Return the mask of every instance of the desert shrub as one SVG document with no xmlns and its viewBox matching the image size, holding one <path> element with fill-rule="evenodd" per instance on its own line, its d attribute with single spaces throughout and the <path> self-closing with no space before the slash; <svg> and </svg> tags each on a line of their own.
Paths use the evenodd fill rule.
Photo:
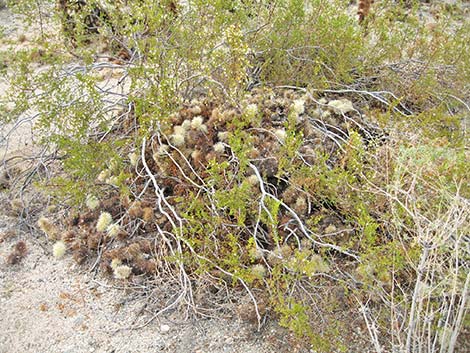
<svg viewBox="0 0 470 353">
<path fill-rule="evenodd" d="M 313 1 L 289 0 L 261 1 L 195 0 L 182 7 L 171 1 L 90 1 L 82 6 L 62 1 L 57 8 L 47 1 L 40 5 L 55 9 L 50 31 L 45 27 L 35 49 L 19 50 L 5 72 L 11 85 L 8 99 L 15 104 L 1 113 L 2 124 L 10 123 L 24 115 L 33 115 L 45 149 L 57 157 L 54 166 L 61 173 L 41 186 L 68 207 L 61 237 L 79 264 L 99 255 L 101 269 L 121 280 L 140 274 L 178 278 L 181 294 L 171 306 L 194 303 L 193 290 L 209 281 L 214 288 L 244 289 L 252 301 L 258 327 L 267 309 L 275 312 L 280 322 L 322 352 L 341 347 L 353 328 L 339 314 L 361 311 L 376 350 L 403 349 L 407 351 L 453 349 L 465 315 L 469 276 L 465 274 L 465 235 L 468 230 L 468 156 L 465 137 L 469 76 L 469 24 L 455 22 L 446 11 L 432 28 L 419 21 L 417 3 L 410 9 L 388 1 L 377 2 L 360 25 L 348 12 L 348 1 Z M 38 12 L 37 2 L 24 1 L 16 9 L 32 16 Z M 40 72 L 32 62 L 42 63 Z"/>
</svg>

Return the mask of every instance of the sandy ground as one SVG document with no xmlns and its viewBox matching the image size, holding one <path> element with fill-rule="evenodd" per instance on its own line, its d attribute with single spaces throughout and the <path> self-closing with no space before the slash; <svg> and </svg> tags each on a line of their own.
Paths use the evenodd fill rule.
<svg viewBox="0 0 470 353">
<path fill-rule="evenodd" d="M 31 130 L 31 124 L 28 119 L 20 120 L 16 123 L 1 127 L 0 136 L 0 160 L 4 159 L 7 149 L 9 153 L 14 153 L 14 151 L 24 151 L 24 149 L 30 146 L 33 140 L 33 136 Z M 2 7 L 0 2 L 0 30 L 3 36 L 1 43 L 1 51 L 5 51 L 14 50 L 12 45 L 9 43 L 16 41 L 19 35 L 24 32 L 24 26 L 20 20 L 9 11 Z M 8 91 L 8 86 L 4 77 L 0 76 L 0 97 L 1 97 Z M 9 105 L 4 100 L 0 98 L 0 105 L 1 104 Z M 1 61 L 3 57 L 0 57 L 0 66 L 5 65 Z M 21 44 L 15 44 L 15 46 L 19 46 Z"/>
</svg>

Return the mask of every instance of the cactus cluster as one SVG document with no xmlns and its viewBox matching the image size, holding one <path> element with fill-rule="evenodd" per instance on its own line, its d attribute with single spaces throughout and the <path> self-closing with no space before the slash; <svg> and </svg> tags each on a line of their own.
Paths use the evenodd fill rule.
<svg viewBox="0 0 470 353">
<path fill-rule="evenodd" d="M 102 194 L 87 197 L 83 211 L 70 217 L 67 229 L 54 246 L 54 255 L 59 258 L 68 248 L 78 263 L 82 263 L 99 251 L 101 255 L 101 269 L 117 279 L 126 279 L 138 274 L 155 274 L 161 269 L 175 245 L 173 240 L 165 239 L 164 234 L 174 234 L 176 230 L 162 208 L 161 202 L 142 177 L 145 164 L 162 190 L 167 204 L 183 218 L 183 237 L 191 238 L 197 248 L 203 244 L 207 235 L 194 229 L 207 227 L 212 229 L 213 235 L 223 243 L 227 225 L 240 229 L 240 245 L 249 247 L 249 232 L 257 223 L 264 228 L 254 250 L 259 256 L 251 256 L 252 250 L 246 250 L 247 259 L 251 257 L 250 272 L 254 278 L 263 279 L 269 266 L 288 261 L 294 255 L 292 243 L 288 240 L 294 230 L 293 224 L 299 220 L 306 224 L 319 215 L 323 218 L 330 212 L 320 205 L 312 189 L 317 181 L 302 172 L 302 168 L 310 168 L 319 163 L 335 164 L 342 162 L 337 158 L 342 148 L 338 141 L 348 139 L 353 121 L 363 124 L 363 118 L 356 109 L 339 109 L 352 106 L 351 101 L 321 98 L 290 90 L 278 91 L 259 89 L 238 106 L 210 100 L 192 101 L 184 105 L 167 119 L 167 123 L 155 130 L 151 142 L 139 153 L 140 146 L 130 146 L 127 185 L 133 196 L 121 194 L 115 187 L 106 187 Z M 278 211 L 276 224 L 269 225 L 268 219 L 261 219 L 258 211 L 262 187 L 275 195 L 286 205 Z M 197 219 L 193 209 L 199 203 L 211 206 L 214 213 Z M 57 226 L 43 217 L 38 223 L 46 234 L 58 234 Z M 219 257 L 223 258 L 226 245 L 221 245 Z M 332 222 L 317 225 L 326 229 Z M 342 227 L 342 221 L 336 220 L 336 226 Z M 296 213 L 297 220 L 292 217 L 292 211 Z M 211 224 L 211 218 L 218 221 Z"/>
</svg>

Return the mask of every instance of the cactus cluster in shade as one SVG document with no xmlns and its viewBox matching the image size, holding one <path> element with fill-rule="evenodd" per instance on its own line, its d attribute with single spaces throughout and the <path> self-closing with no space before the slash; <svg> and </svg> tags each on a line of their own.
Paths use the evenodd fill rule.
<svg viewBox="0 0 470 353">
<path fill-rule="evenodd" d="M 319 154 L 335 154 L 340 148 L 331 140 L 324 140 L 323 133 L 317 130 L 312 121 L 318 117 L 346 135 L 348 128 L 346 114 L 357 114 L 348 100 L 323 100 L 319 102 L 306 95 L 292 91 L 276 92 L 255 89 L 252 95 L 237 108 L 223 102 L 213 102 L 207 99 L 186 104 L 168 118 L 169 123 L 158 131 L 158 138 L 153 138 L 144 151 L 137 153 L 141 147 L 129 145 L 127 171 L 130 194 L 121 195 L 118 188 L 105 186 L 103 192 L 97 191 L 87 197 L 82 211 L 69 217 L 67 227 L 61 236 L 50 237 L 57 242 L 53 246 L 54 257 L 59 258 L 70 252 L 77 263 L 83 263 L 100 253 L 100 269 L 116 279 L 125 280 L 136 275 L 157 273 L 162 265 L 162 259 L 170 254 L 169 241 L 162 238 L 158 234 L 172 234 L 175 230 L 165 214 L 161 213 L 154 191 L 144 183 L 140 175 L 144 161 L 157 182 L 162 189 L 169 205 L 179 214 L 186 212 L 188 205 L 195 198 L 201 198 L 201 202 L 208 202 L 207 195 L 195 186 L 204 183 L 214 183 L 208 171 L 213 165 L 225 165 L 216 187 L 223 191 L 235 187 L 236 182 L 240 188 L 245 188 L 253 200 L 259 200 L 261 186 L 272 191 L 274 186 L 276 195 L 305 222 L 317 211 L 310 206 L 315 201 L 300 187 L 289 186 L 286 182 L 290 177 L 295 184 L 297 176 L 283 172 L 281 168 L 290 168 L 290 164 L 313 165 Z M 293 255 L 293 247 L 288 244 L 277 246 L 273 238 L 266 238 L 263 247 L 250 254 L 251 262 L 245 266 L 255 280 L 263 280 L 269 273 L 267 265 L 272 266 L 288 261 Z M 243 219 L 244 225 L 235 216 L 228 213 L 226 206 L 213 205 L 224 224 L 237 228 L 255 224 L 259 206 L 254 201 L 250 213 Z M 285 209 L 278 213 L 277 237 L 288 238 L 292 217 Z M 258 170 L 258 175 L 246 166 L 242 171 L 233 153 L 243 147 L 244 158 Z M 58 229 L 49 219 L 43 217 L 37 223 L 46 234 L 58 234 Z M 289 148 L 296 148 L 287 163 L 281 160 Z M 302 136 L 301 142 L 296 146 L 291 145 L 291 136 Z M 102 174 L 106 181 L 113 177 L 108 168 Z M 242 236 L 239 240 L 241 246 L 245 246 L 248 238 Z M 240 121 L 244 121 L 243 131 L 239 129 Z M 198 235 L 201 239 L 206 235 L 202 233 Z M 199 221 L 208 222 L 210 217 Z"/>
</svg>

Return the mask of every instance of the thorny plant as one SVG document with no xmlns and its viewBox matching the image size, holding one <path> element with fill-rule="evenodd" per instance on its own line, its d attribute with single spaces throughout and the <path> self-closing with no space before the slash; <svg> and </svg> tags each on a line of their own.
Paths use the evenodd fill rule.
<svg viewBox="0 0 470 353">
<path fill-rule="evenodd" d="M 405 235 L 411 230 L 415 236 L 410 240 L 420 248 L 415 255 L 414 268 L 417 274 L 408 288 L 413 290 L 408 293 L 398 281 L 392 280 L 391 286 L 379 294 L 384 302 L 388 303 L 390 310 L 389 326 L 383 328 L 371 314 L 371 310 L 367 304 L 360 304 L 372 340 L 377 352 L 388 351 L 378 340 L 385 330 L 392 333 L 392 346 L 407 352 L 425 351 L 430 352 L 452 352 L 456 347 L 458 334 L 465 321 L 465 316 L 468 309 L 468 297 L 470 280 L 468 265 L 464 259 L 469 255 L 468 245 L 469 241 L 468 233 L 470 210 L 469 198 L 461 195 L 461 184 L 451 185 L 456 180 L 448 180 L 445 185 L 426 182 L 427 187 L 433 190 L 427 196 L 434 200 L 434 204 L 428 204 L 423 199 L 422 181 L 428 177 L 421 163 L 429 163 L 433 165 L 429 154 L 421 155 L 413 148 L 403 154 L 388 191 L 368 181 L 371 193 L 383 195 L 392 205 L 390 226 L 396 240 L 403 246 L 410 241 Z M 391 276 L 396 276 L 396 263 Z M 408 160 L 408 153 L 412 154 L 413 161 Z"/>
<path fill-rule="evenodd" d="M 72 64 L 70 54 L 52 43 L 42 42 L 44 50 L 17 53 L 17 65 L 10 67 L 11 98 L 17 104 L 3 115 L 4 123 L 34 121 L 44 146 L 34 173 L 28 170 L 28 180 L 60 165 L 63 173 L 42 184 L 56 199 L 69 205 L 60 209 L 67 221 L 58 226 L 41 222 L 48 239 L 63 241 L 78 263 L 89 263 L 93 271 L 102 270 L 119 278 L 146 275 L 158 282 L 167 278 L 178 285 L 177 293 L 146 324 L 165 311 L 181 308 L 204 316 L 218 315 L 209 304 L 195 299 L 208 292 L 229 293 L 229 287 L 245 289 L 253 305 L 253 318 L 259 329 L 271 310 L 279 317 L 280 323 L 305 338 L 318 350 L 328 351 L 341 345 L 341 337 L 349 335 L 347 320 L 338 320 L 337 314 L 360 309 L 376 351 L 452 351 L 467 314 L 468 278 L 465 260 L 468 256 L 468 177 L 466 173 L 465 130 L 461 127 L 462 115 L 470 112 L 461 93 L 468 84 L 468 44 L 464 25 L 447 34 L 438 28 L 428 32 L 411 18 L 391 22 L 391 11 L 384 7 L 367 24 L 367 33 L 341 10 L 342 2 L 273 1 L 269 2 L 190 1 L 176 13 L 150 1 L 128 1 L 126 5 L 110 7 L 91 30 L 87 11 L 93 10 L 94 2 L 69 14 L 66 25 L 75 24 L 73 36 L 64 28 L 77 63 Z M 29 63 L 33 58 L 51 66 L 32 72 Z M 96 36 L 108 44 L 102 53 L 95 51 Z M 108 213 L 112 223 L 97 227 L 103 213 Z M 38 210 L 24 218 L 32 226 Z M 256 89 L 260 84 L 274 88 Z M 10 171 L 12 160 L 5 160 Z"/>
</svg>

